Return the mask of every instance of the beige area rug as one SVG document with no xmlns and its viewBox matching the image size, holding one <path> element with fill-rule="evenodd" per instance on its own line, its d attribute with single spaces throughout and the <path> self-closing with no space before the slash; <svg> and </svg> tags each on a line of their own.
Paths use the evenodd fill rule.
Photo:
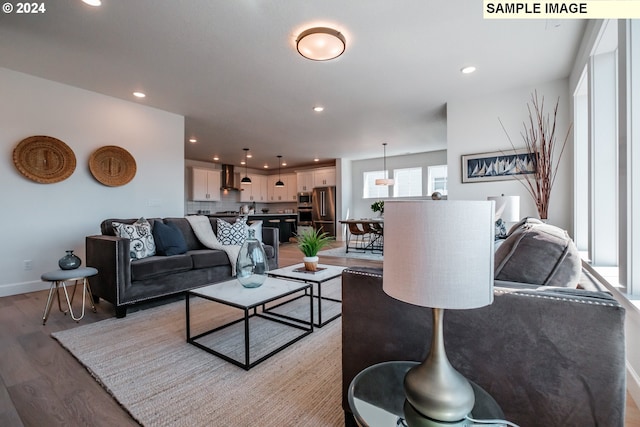
<svg viewBox="0 0 640 427">
<path fill-rule="evenodd" d="M 370 251 L 361 252 L 351 249 L 347 254 L 345 247 L 338 247 L 340 248 L 335 248 L 318 252 L 318 256 L 325 256 L 342 257 L 349 258 L 370 260 L 377 261 L 383 261 L 383 255 L 378 253 L 373 253 Z"/>
<path fill-rule="evenodd" d="M 123 319 L 114 318 L 52 334 L 138 422 L 145 426 L 343 426 L 344 422 L 341 404 L 341 318 L 331 322 L 248 371 L 231 364 L 186 342 L 184 300 L 129 314 Z M 221 322 L 240 316 L 239 311 L 199 299 L 192 299 L 192 314 L 196 329 L 206 323 Z M 279 333 L 258 330 L 252 336 L 252 344 L 265 337 L 267 342 L 278 341 Z M 243 344 L 232 331 L 226 339 L 235 344 Z"/>
</svg>

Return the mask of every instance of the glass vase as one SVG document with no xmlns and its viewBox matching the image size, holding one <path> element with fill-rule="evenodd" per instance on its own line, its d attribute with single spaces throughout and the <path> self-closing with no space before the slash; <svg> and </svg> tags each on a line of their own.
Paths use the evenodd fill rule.
<svg viewBox="0 0 640 427">
<path fill-rule="evenodd" d="M 242 245 L 239 252 L 236 264 L 236 273 L 238 281 L 246 288 L 255 288 L 261 286 L 267 278 L 268 264 L 266 254 L 262 245 L 255 237 L 255 230 L 249 229 L 247 238 Z"/>
<path fill-rule="evenodd" d="M 81 264 L 81 259 L 73 253 L 73 250 L 67 250 L 65 256 L 61 258 L 58 262 L 60 269 L 64 270 L 68 270 L 77 269 Z"/>
</svg>

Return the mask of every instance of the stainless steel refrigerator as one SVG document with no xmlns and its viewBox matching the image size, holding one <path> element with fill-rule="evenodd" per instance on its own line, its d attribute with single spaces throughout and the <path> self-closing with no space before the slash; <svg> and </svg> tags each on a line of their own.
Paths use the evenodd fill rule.
<svg viewBox="0 0 640 427">
<path fill-rule="evenodd" d="M 316 230 L 321 228 L 323 232 L 325 232 L 334 237 L 336 236 L 336 189 L 335 185 L 330 187 L 318 187 L 313 189 L 313 193 L 312 202 L 313 206 L 312 215 L 313 225 Z"/>
</svg>

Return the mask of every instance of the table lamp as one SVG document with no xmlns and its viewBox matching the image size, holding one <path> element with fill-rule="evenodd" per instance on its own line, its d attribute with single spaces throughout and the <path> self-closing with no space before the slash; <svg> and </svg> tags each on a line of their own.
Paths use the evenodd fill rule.
<svg viewBox="0 0 640 427">
<path fill-rule="evenodd" d="M 506 196 L 503 194 L 500 196 L 488 196 L 487 200 L 495 202 L 495 220 L 500 218 L 506 223 L 518 222 L 520 219 L 520 196 Z"/>
<path fill-rule="evenodd" d="M 443 317 L 445 309 L 470 309 L 488 305 L 493 302 L 494 238 L 494 201 L 438 201 L 422 200 L 418 201 L 389 201 L 385 203 L 385 254 L 383 264 L 383 290 L 392 297 L 411 304 L 432 308 L 433 318 L 433 330 L 430 353 L 422 363 L 409 370 L 404 379 L 406 399 L 411 408 L 429 419 L 444 422 L 459 422 L 471 413 L 475 400 L 473 390 L 468 380 L 450 364 L 445 351 L 443 331 Z"/>
</svg>

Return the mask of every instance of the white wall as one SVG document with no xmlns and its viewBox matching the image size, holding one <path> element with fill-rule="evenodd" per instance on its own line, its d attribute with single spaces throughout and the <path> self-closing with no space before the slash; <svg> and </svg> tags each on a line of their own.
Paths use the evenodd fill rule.
<svg viewBox="0 0 640 427">
<path fill-rule="evenodd" d="M 343 210 L 346 214 L 346 209 L 350 210 L 350 218 L 368 218 L 378 215 L 371 210 L 371 204 L 378 199 L 362 199 L 363 183 L 363 172 L 370 171 L 382 170 L 383 166 L 383 157 L 372 159 L 353 161 L 351 166 L 352 190 L 350 205 L 343 206 Z M 386 161 L 386 165 L 391 177 L 393 169 L 416 167 L 421 166 L 423 169 L 423 194 L 426 196 L 428 180 L 427 171 L 428 166 L 447 164 L 448 150 L 440 150 L 429 152 L 398 156 L 387 156 Z M 451 170 L 448 175 L 451 176 Z"/>
<path fill-rule="evenodd" d="M 39 279 L 42 273 L 59 268 L 56 262 L 71 248 L 85 262 L 85 236 L 99 233 L 99 222 L 110 217 L 150 217 L 183 216 L 184 205 L 184 117 L 130 102 L 0 68 L 0 143 L 2 148 L 0 174 L 0 222 L 3 226 L 0 254 L 0 297 L 49 287 Z M 46 135 L 60 139 L 74 151 L 77 163 L 74 173 L 64 181 L 52 184 L 38 184 L 21 175 L 14 166 L 12 158 L 13 150 L 22 139 L 34 135 Z M 130 183 L 119 187 L 107 187 L 95 181 L 88 168 L 88 160 L 93 151 L 104 145 L 120 146 L 131 153 L 137 164 L 137 174 Z M 24 271 L 24 260 L 32 260 L 32 270 Z"/>
<path fill-rule="evenodd" d="M 447 106 L 448 164 L 448 187 L 450 199 L 482 200 L 491 195 L 521 195 L 520 216 L 538 217 L 534 202 L 522 183 L 515 179 L 510 180 L 475 183 L 462 183 L 461 155 L 498 151 L 507 151 L 511 149 L 511 145 L 499 121 L 501 120 L 516 148 L 525 147 L 520 134 L 523 127 L 523 122 L 528 120 L 527 104 L 530 100 L 532 92 L 537 89 L 539 97 L 545 96 L 545 111 L 551 113 L 559 96 L 560 98 L 556 134 L 558 139 L 556 145 L 560 147 L 570 125 L 571 116 L 570 107 L 571 101 L 568 88 L 568 81 L 565 79 L 516 89 L 478 98 L 450 101 Z M 572 202 L 573 198 L 573 158 L 572 137 L 567 144 L 550 198 L 548 222 L 571 232 L 573 228 Z"/>
</svg>

